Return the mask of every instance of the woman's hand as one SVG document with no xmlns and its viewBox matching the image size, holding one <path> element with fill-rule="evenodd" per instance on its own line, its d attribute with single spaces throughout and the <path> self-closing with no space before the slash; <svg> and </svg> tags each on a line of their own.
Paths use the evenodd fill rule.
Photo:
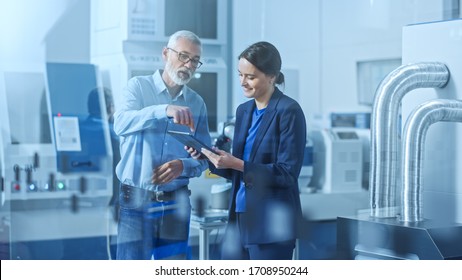
<svg viewBox="0 0 462 280">
<path fill-rule="evenodd" d="M 229 168 L 234 169 L 239 171 L 243 171 L 244 166 L 244 162 L 242 160 L 235 157 L 229 153 L 226 152 L 215 147 L 213 147 L 215 153 L 206 149 L 202 148 L 201 153 L 207 157 L 212 164 L 218 169 L 222 169 Z"/>
</svg>

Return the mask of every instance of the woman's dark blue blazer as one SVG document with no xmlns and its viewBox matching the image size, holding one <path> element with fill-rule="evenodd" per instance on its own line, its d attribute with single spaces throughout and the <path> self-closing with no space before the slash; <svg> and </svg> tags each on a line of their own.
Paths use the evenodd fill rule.
<svg viewBox="0 0 462 280">
<path fill-rule="evenodd" d="M 255 140 L 250 155 L 249 160 L 244 162 L 244 172 L 228 169 L 217 169 L 209 162 L 211 172 L 231 180 L 232 184 L 232 195 L 229 204 L 229 224 L 236 224 L 235 198 L 242 178 L 246 188 L 246 212 L 240 216 L 241 222 L 246 228 L 241 235 L 241 241 L 244 245 L 251 244 L 264 244 L 287 241 L 297 238 L 298 226 L 302 217 L 298 183 L 298 177 L 302 166 L 306 141 L 306 123 L 304 114 L 300 106 L 296 101 L 282 93 L 279 89 L 275 88 L 257 132 Z M 255 106 L 255 102 L 253 99 L 240 105 L 237 109 L 232 154 L 236 157 L 242 159 L 248 130 L 250 127 Z"/>
</svg>

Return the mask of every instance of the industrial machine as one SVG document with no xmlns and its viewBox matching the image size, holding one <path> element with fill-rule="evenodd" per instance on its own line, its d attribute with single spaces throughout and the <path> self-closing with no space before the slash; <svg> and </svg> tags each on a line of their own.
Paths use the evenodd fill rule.
<svg viewBox="0 0 462 280">
<path fill-rule="evenodd" d="M 384 79 L 377 90 L 372 121 L 371 148 L 370 212 L 354 216 L 339 217 L 337 221 L 337 240 L 338 258 L 343 259 L 462 259 L 462 188 L 459 169 L 462 162 L 462 157 L 459 151 L 462 135 L 462 128 L 460 122 L 461 109 L 454 106 L 462 97 L 462 57 L 460 53 L 462 46 L 462 19 L 412 25 L 403 27 L 403 65 L 392 72 Z M 447 110 L 431 115 L 427 108 L 441 109 L 443 104 L 448 104 Z M 436 123 L 430 127 L 420 125 L 425 117 Z M 455 117 L 451 123 L 449 116 Z M 414 132 L 417 137 L 412 141 Z"/>
<path fill-rule="evenodd" d="M 311 138 L 307 137 L 307 142 L 305 146 L 303 163 L 301 169 L 298 180 L 299 186 L 299 188 L 301 192 L 307 192 L 316 191 L 316 189 L 311 187 L 310 186 L 311 181 L 313 174 L 313 141 Z"/>
<path fill-rule="evenodd" d="M 336 220 L 338 216 L 355 214 L 361 209 L 367 208 L 367 192 L 363 187 L 363 150 L 368 149 L 367 144 L 363 140 L 363 134 L 367 129 L 353 127 L 338 123 L 338 127 L 310 131 L 305 151 L 305 160 L 299 177 L 300 197 L 303 216 L 307 223 L 305 227 L 308 236 L 298 239 L 297 254 L 300 259 L 330 259 L 335 258 L 336 230 Z"/>
<path fill-rule="evenodd" d="M 108 258 L 106 247 L 106 239 L 111 218 L 108 214 L 108 203 L 112 195 L 112 153 L 104 97 L 100 92 L 93 90 L 101 87 L 96 66 L 88 64 L 48 63 L 45 69 L 35 69 L 35 71 L 18 71 L 4 72 L 0 74 L 1 138 L 0 142 L 2 195 L 1 223 L 8 226 L 8 259 L 65 259 Z M 85 243 L 75 242 L 101 236 L 105 241 L 99 244 L 101 250 L 100 255 L 94 251 L 85 252 L 73 250 L 69 247 L 78 247 L 85 248 Z M 96 244 L 92 243 L 91 247 L 97 250 Z"/>
<path fill-rule="evenodd" d="M 310 132 L 309 136 L 313 141 L 313 174 L 309 186 L 321 192 L 329 193 L 338 192 L 357 192 L 362 190 L 362 172 L 363 168 L 362 163 L 363 157 L 362 155 L 363 149 L 361 140 L 358 135 L 353 129 L 343 128 L 333 128 L 331 129 L 314 130 Z"/>
<path fill-rule="evenodd" d="M 330 115 L 330 127 L 335 129 L 346 128 L 352 129 L 358 136 L 362 142 L 362 182 L 362 189 L 367 190 L 369 186 L 369 178 L 370 156 L 370 126 L 371 112 L 331 112 Z"/>
</svg>

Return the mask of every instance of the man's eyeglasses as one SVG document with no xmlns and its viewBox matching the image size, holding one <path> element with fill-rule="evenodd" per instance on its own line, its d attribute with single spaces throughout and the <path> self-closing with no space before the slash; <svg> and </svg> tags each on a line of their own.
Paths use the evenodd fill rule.
<svg viewBox="0 0 462 280">
<path fill-rule="evenodd" d="M 182 52 L 179 52 L 171 48 L 166 48 L 178 54 L 178 60 L 184 63 L 192 62 L 190 63 L 196 68 L 200 68 L 200 67 L 203 63 L 197 58 L 192 58 L 188 55 Z"/>
</svg>

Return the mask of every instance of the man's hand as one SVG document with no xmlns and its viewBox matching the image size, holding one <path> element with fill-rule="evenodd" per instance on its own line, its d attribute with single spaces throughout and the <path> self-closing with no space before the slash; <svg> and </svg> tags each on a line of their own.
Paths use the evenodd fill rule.
<svg viewBox="0 0 462 280">
<path fill-rule="evenodd" d="M 200 152 L 191 147 L 187 146 L 185 146 L 184 149 L 190 154 L 192 158 L 197 159 L 195 160 L 207 159 L 207 157 L 203 156 Z"/>
<path fill-rule="evenodd" d="M 192 113 L 189 107 L 183 106 L 172 105 L 168 105 L 166 111 L 167 116 L 173 118 L 174 123 L 185 125 L 190 127 L 191 131 L 194 131 L 195 129 L 194 121 Z"/>
<path fill-rule="evenodd" d="M 170 161 L 159 166 L 153 170 L 152 181 L 153 184 L 159 185 L 168 183 L 180 176 L 183 171 L 183 165 L 182 161 L 177 159 L 177 160 Z"/>
</svg>

